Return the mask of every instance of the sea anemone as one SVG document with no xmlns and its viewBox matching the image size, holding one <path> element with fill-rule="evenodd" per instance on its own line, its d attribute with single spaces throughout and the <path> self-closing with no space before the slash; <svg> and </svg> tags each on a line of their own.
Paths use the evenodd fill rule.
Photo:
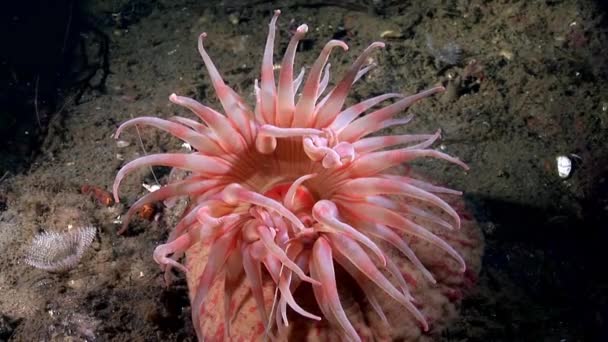
<svg viewBox="0 0 608 342">
<path fill-rule="evenodd" d="M 330 76 L 328 60 L 332 48 L 349 49 L 343 41 L 332 40 L 327 43 L 311 68 L 305 81 L 303 71 L 294 79 L 294 59 L 298 43 L 308 30 L 306 25 L 299 26 L 288 43 L 276 84 L 273 63 L 273 47 L 279 10 L 271 20 L 262 62 L 260 83 L 255 82 L 255 110 L 251 109 L 235 91 L 226 85 L 204 47 L 206 32 L 200 35 L 198 47 L 225 115 L 192 99 L 172 94 L 169 100 L 192 111 L 202 122 L 182 117 L 166 120 L 153 117 L 141 117 L 128 120 L 117 129 L 116 138 L 127 127 L 143 124 L 161 129 L 191 145 L 196 152 L 151 154 L 131 161 L 118 172 L 113 188 L 115 200 L 119 201 L 118 189 L 122 179 L 137 168 L 159 165 L 190 171 L 185 179 L 174 181 L 138 200 L 127 213 L 121 233 L 126 229 L 129 219 L 145 204 L 182 196 L 189 197 L 190 204 L 181 220 L 171 232 L 167 243 L 156 247 L 154 258 L 167 272 L 173 267 L 189 272 L 179 261 L 185 252 L 202 242 L 211 246 L 193 296 L 192 317 L 199 340 L 204 338 L 199 323 L 204 314 L 203 305 L 214 282 L 220 278 L 224 279 L 225 337 L 230 336 L 231 298 L 243 275 L 250 288 L 267 333 L 271 334 L 275 321 L 279 330 L 288 325 L 287 307 L 312 320 L 326 320 L 348 340 L 357 341 L 361 339 L 344 312 L 338 293 L 335 271 L 336 264 L 350 274 L 372 303 L 377 303 L 373 289 L 379 288 L 416 318 L 424 331 L 429 329 L 427 322 L 415 304 L 403 274 L 382 247 L 387 243 L 397 248 L 430 283 L 436 280 L 401 236 L 405 234 L 427 242 L 457 261 L 460 273 L 465 271 L 465 262 L 458 252 L 437 235 L 412 220 L 412 215 L 453 230 L 460 228 L 460 216 L 436 193 L 461 193 L 393 172 L 399 165 L 423 157 L 442 159 L 468 169 L 462 161 L 430 148 L 441 133 L 412 135 L 369 136 L 388 127 L 408 123 L 413 117 L 398 118 L 397 115 L 419 100 L 445 90 L 439 85 L 409 96 L 392 93 L 377 96 L 343 109 L 351 86 L 374 66 L 368 62 L 371 53 L 385 45 L 376 41 L 363 51 L 339 82 L 325 93 Z M 310 283 L 320 311 L 319 316 L 300 306 L 293 294 L 303 282 Z M 276 305 L 268 312 L 262 287 L 269 277 L 274 284 Z M 450 223 L 424 205 L 438 208 L 450 216 Z M 393 100 L 389 105 L 364 113 L 387 100 Z M 374 305 L 380 315 L 383 309 Z"/>
</svg>

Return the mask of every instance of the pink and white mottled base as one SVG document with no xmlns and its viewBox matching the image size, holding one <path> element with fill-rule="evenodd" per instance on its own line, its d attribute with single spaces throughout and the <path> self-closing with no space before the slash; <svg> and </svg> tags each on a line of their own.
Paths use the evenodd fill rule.
<svg viewBox="0 0 608 342">
<path fill-rule="evenodd" d="M 456 196 L 445 196 L 445 200 L 456 209 L 462 219 L 461 230 L 449 231 L 441 227 L 436 227 L 415 217 L 415 223 L 423 224 L 457 250 L 467 262 L 467 272 L 460 273 L 456 262 L 442 251 L 423 241 L 403 236 L 426 267 L 433 273 L 438 284 L 432 284 L 423 278 L 422 274 L 398 251 L 381 242 L 377 242 L 395 262 L 404 274 L 417 305 L 428 321 L 430 328 L 428 332 L 423 332 L 418 322 L 401 305 L 390 298 L 377 287 L 375 292 L 390 325 L 386 325 L 368 303 L 364 294 L 347 273 L 336 267 L 336 275 L 341 302 L 350 320 L 363 341 L 431 341 L 457 317 L 459 300 L 475 285 L 480 268 L 483 249 L 483 238 L 477 223 L 465 210 L 463 200 Z M 244 278 L 232 299 L 231 341 L 261 341 L 264 337 L 264 327 L 256 308 L 255 301 L 249 290 L 249 286 Z M 224 283 L 221 276 L 213 286 L 206 300 L 201 321 L 193 324 L 199 324 L 206 341 L 224 341 Z M 318 322 L 290 313 L 290 324 L 286 332 L 276 339 L 280 341 L 340 341 L 340 334 L 325 320 Z M 199 244 L 187 251 L 188 284 L 192 301 L 197 283 L 206 263 L 208 246 Z M 306 309 L 318 315 L 322 315 L 316 304 L 311 288 L 305 283 L 295 294 L 296 300 Z M 274 294 L 272 282 L 267 278 L 264 294 L 269 313 Z M 418 203 L 420 207 L 442 217 L 446 215 L 435 208 Z"/>
</svg>

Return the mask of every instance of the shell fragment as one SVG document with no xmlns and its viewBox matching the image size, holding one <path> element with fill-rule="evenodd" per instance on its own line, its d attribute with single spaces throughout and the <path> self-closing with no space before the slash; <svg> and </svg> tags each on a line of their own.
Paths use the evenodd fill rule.
<svg viewBox="0 0 608 342">
<path fill-rule="evenodd" d="M 570 158 L 566 156 L 562 155 L 556 157 L 557 169 L 559 177 L 564 178 L 565 178 L 569 177 L 572 170 L 572 162 Z"/>
</svg>

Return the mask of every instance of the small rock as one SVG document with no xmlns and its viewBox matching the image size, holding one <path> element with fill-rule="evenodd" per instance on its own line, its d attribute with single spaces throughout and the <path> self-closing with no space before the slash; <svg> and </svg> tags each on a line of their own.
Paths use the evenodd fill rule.
<svg viewBox="0 0 608 342">
<path fill-rule="evenodd" d="M 122 140 L 118 140 L 116 143 L 117 147 L 120 148 L 128 147 L 130 144 L 130 142 Z"/>
</svg>

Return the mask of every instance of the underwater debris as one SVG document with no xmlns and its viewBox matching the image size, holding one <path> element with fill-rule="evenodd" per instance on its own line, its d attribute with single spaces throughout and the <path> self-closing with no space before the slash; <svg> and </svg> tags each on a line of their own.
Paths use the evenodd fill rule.
<svg viewBox="0 0 608 342">
<path fill-rule="evenodd" d="M 92 226 L 86 226 L 84 227 L 79 227 L 63 233 L 55 232 L 44 232 L 37 235 L 33 240 L 26 252 L 25 262 L 31 266 L 51 272 L 63 272 L 74 268 L 79 262 L 87 248 L 91 245 L 96 233 L 96 228 Z"/>
<path fill-rule="evenodd" d="M 434 57 L 435 65 L 439 70 L 443 67 L 448 67 L 452 66 L 457 65 L 462 61 L 462 48 L 457 43 L 453 42 L 449 42 L 440 47 L 435 47 L 432 37 L 428 33 L 426 36 L 426 42 L 427 48 L 433 57 Z"/>
<path fill-rule="evenodd" d="M 467 94 L 471 94 L 479 92 L 482 82 L 485 78 L 484 67 L 485 66 L 478 61 L 472 58 L 460 73 L 455 75 L 451 73 L 447 74 L 448 81 L 447 79 L 446 91 L 442 98 L 442 102 L 449 102 L 457 100 L 460 97 Z"/>
</svg>

